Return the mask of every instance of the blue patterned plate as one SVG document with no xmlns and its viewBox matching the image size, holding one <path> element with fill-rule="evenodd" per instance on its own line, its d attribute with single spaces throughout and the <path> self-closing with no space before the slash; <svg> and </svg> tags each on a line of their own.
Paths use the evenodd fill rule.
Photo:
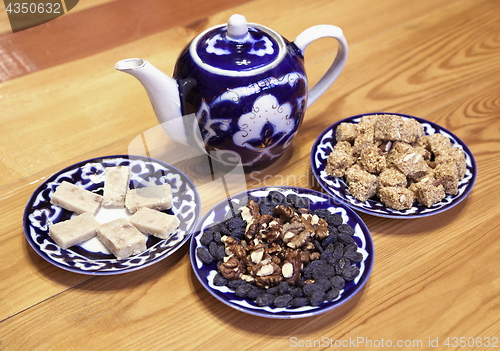
<svg viewBox="0 0 500 351">
<path fill-rule="evenodd" d="M 154 264 L 170 255 L 182 246 L 190 237 L 199 220 L 201 207 L 198 193 L 191 180 L 175 168 L 163 162 L 140 156 L 117 155 L 95 158 L 72 165 L 51 176 L 33 193 L 26 206 L 23 221 L 25 234 L 29 243 L 42 258 L 59 267 L 72 272 L 93 275 L 109 275 L 130 272 Z M 131 170 L 131 188 L 157 185 L 168 183 L 172 186 L 173 202 L 172 209 L 166 212 L 178 216 L 181 220 L 179 228 L 169 238 L 164 240 L 149 236 L 147 243 L 147 250 L 139 254 L 119 261 L 95 238 L 65 250 L 60 248 L 48 235 L 48 227 L 53 224 L 70 218 L 74 214 L 50 203 L 50 197 L 60 183 L 65 180 L 88 190 L 102 195 L 104 183 L 104 167 L 129 166 Z M 117 218 L 130 216 L 125 209 L 107 209 L 101 208 L 96 215 L 96 219 L 102 223 Z"/>
<path fill-rule="evenodd" d="M 239 311 L 258 316 L 279 319 L 290 319 L 307 317 L 317 315 L 328 311 L 342 304 L 359 292 L 366 282 L 372 270 L 374 259 L 374 248 L 372 239 L 368 229 L 359 216 L 347 206 L 335 204 L 333 198 L 317 191 L 303 188 L 282 186 L 278 187 L 255 188 L 235 195 L 221 202 L 208 211 L 199 223 L 191 240 L 190 249 L 191 264 L 197 277 L 203 286 L 216 298 L 227 305 Z M 324 303 L 317 307 L 308 306 L 297 308 L 258 307 L 254 301 L 249 299 L 236 297 L 234 291 L 225 286 L 214 286 L 213 281 L 217 269 L 215 261 L 209 265 L 203 263 L 196 254 L 196 248 L 204 246 L 199 242 L 204 230 L 214 224 L 238 214 L 236 208 L 246 204 L 249 196 L 264 198 L 268 195 L 270 191 L 278 191 L 285 195 L 294 194 L 308 198 L 311 202 L 310 210 L 327 209 L 332 213 L 337 213 L 342 216 L 344 223 L 348 223 L 355 231 L 354 238 L 358 246 L 358 251 L 363 254 L 363 261 L 357 264 L 361 273 L 352 281 L 347 283 L 336 300 Z"/>
<path fill-rule="evenodd" d="M 412 208 L 405 210 L 397 210 L 386 207 L 381 202 L 376 199 L 370 199 L 364 202 L 360 202 L 347 192 L 348 186 L 343 178 L 338 178 L 327 175 L 325 169 L 328 157 L 333 148 L 336 143 L 335 132 L 338 125 L 343 122 L 352 123 L 358 123 L 363 116 L 379 114 L 384 114 L 384 112 L 373 113 L 353 116 L 340 121 L 332 125 L 322 132 L 315 142 L 312 149 L 311 156 L 312 171 L 320 184 L 327 192 L 333 196 L 340 202 L 349 206 L 354 209 L 371 215 L 389 218 L 402 219 L 418 218 L 440 213 L 449 209 L 461 202 L 471 191 L 475 183 L 477 171 L 476 163 L 471 151 L 461 140 L 449 131 L 438 125 L 423 119 L 404 114 L 390 113 L 391 114 L 400 116 L 404 119 L 412 118 L 423 125 L 426 135 L 441 133 L 449 138 L 453 147 L 461 148 L 464 152 L 467 166 L 466 174 L 459 184 L 459 191 L 457 195 L 448 195 L 440 202 L 435 204 L 429 208 L 415 202 Z"/>
</svg>

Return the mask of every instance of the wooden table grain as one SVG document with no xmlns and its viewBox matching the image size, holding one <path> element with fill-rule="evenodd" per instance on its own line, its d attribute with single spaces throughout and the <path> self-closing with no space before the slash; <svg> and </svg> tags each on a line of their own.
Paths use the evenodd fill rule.
<svg viewBox="0 0 500 351">
<path fill-rule="evenodd" d="M 234 1 L 86 0 L 56 20 L 14 34 L 11 30 L 4 7 L 0 8 L 0 350 L 180 350 L 368 349 L 391 346 L 395 349 L 488 349 L 500 346 L 500 254 L 500 201 L 500 20 L 500 3 L 496 0 L 410 0 Z M 269 168 L 246 176 L 246 186 L 291 185 L 320 189 L 312 173 L 309 158 L 313 141 L 326 127 L 345 117 L 379 110 L 421 116 L 450 130 L 469 146 L 477 162 L 478 172 L 475 187 L 464 201 L 444 213 L 420 219 L 396 220 L 360 214 L 372 234 L 375 247 L 375 262 L 371 276 L 359 294 L 336 309 L 314 317 L 295 320 L 276 320 L 247 315 L 220 303 L 201 286 L 192 270 L 186 245 L 166 259 L 144 269 L 115 276 L 86 276 L 62 270 L 42 259 L 25 240 L 22 223 L 23 211 L 30 196 L 45 179 L 62 168 L 92 157 L 130 153 L 137 138 L 153 132 L 152 151 L 164 155 L 176 146 L 156 133 L 158 124 L 147 96 L 136 80 L 114 70 L 115 61 L 140 56 L 170 74 L 179 52 L 195 34 L 215 24 L 224 23 L 233 12 L 245 15 L 249 21 L 265 24 L 292 41 L 301 31 L 315 24 L 333 24 L 342 28 L 349 44 L 348 62 L 336 82 L 308 111 L 292 148 Z M 306 68 L 311 84 L 317 81 L 331 62 L 337 45 L 332 40 L 320 39 L 305 50 Z M 225 194 L 207 185 L 201 192 L 203 214 L 213 205 L 212 199 Z"/>
</svg>

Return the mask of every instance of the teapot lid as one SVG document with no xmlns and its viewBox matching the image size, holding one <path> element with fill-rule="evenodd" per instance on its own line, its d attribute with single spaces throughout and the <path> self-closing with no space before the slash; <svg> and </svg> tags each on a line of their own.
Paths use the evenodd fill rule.
<svg viewBox="0 0 500 351">
<path fill-rule="evenodd" d="M 195 62 L 206 70 L 217 74 L 229 76 L 251 76 L 262 72 L 277 65 L 285 57 L 286 49 L 284 40 L 280 35 L 268 28 L 257 24 L 248 24 L 244 16 L 238 15 L 232 15 L 227 24 L 211 28 L 198 35 L 193 41 L 190 47 L 190 53 Z"/>
</svg>

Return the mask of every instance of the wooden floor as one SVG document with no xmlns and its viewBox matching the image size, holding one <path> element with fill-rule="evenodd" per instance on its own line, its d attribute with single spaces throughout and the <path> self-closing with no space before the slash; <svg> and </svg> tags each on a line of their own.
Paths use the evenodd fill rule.
<svg viewBox="0 0 500 351">
<path fill-rule="evenodd" d="M 439 349 L 473 349 L 488 338 L 491 346 L 499 347 L 500 267 L 500 201 L 500 20 L 500 2 L 495 0 L 409 0 L 241 1 L 223 1 L 85 0 L 57 20 L 13 34 L 3 6 L 0 10 L 0 211 L 3 219 L 0 228 L 0 350 L 143 350 L 222 350 L 230 347 L 237 350 L 282 350 L 312 343 L 313 349 L 323 349 L 338 341 L 358 340 L 357 349 L 377 348 L 366 341 L 391 341 L 394 350 L 429 349 L 429 343 L 438 340 Z M 376 111 L 403 113 L 425 118 L 448 129 L 466 143 L 473 153 L 478 167 L 477 183 L 467 199 L 444 213 L 420 219 L 394 220 L 359 214 L 372 234 L 375 247 L 375 265 L 366 286 L 354 298 L 330 312 L 299 320 L 272 320 L 244 314 L 219 302 L 203 288 L 192 271 L 187 244 L 165 260 L 138 271 L 112 276 L 88 276 L 65 271 L 45 261 L 31 248 L 25 237 L 22 224 L 24 208 L 33 191 L 50 175 L 74 163 L 97 156 L 125 154 L 134 149 L 134 140 L 150 132 L 153 156 L 169 154 L 176 145 L 156 132 L 159 126 L 144 90 L 136 80 L 113 69 L 116 62 L 127 57 L 142 57 L 170 75 L 179 52 L 198 33 L 211 26 L 225 22 L 234 13 L 244 14 L 249 21 L 269 26 L 290 40 L 312 25 L 326 23 L 341 26 L 349 44 L 348 62 L 336 82 L 308 111 L 292 148 L 269 168 L 246 176 L 247 186 L 292 185 L 320 189 L 311 172 L 310 151 L 317 136 L 332 123 L 349 116 Z M 323 38 L 307 47 L 305 58 L 310 85 L 318 81 L 334 58 L 336 43 Z M 206 186 L 201 192 L 203 214 L 225 194 Z"/>
</svg>

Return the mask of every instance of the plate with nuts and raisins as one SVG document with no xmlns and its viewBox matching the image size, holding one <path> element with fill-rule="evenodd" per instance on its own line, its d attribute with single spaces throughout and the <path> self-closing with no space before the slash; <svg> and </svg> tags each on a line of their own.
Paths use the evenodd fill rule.
<svg viewBox="0 0 500 351">
<path fill-rule="evenodd" d="M 305 188 L 280 186 L 257 188 L 232 196 L 210 209 L 199 223 L 191 240 L 190 253 L 192 267 L 201 284 L 215 297 L 227 305 L 240 311 L 257 316 L 280 319 L 302 318 L 317 315 L 333 309 L 351 298 L 361 290 L 370 275 L 374 260 L 374 246 L 369 230 L 359 216 L 350 208 L 342 204 L 337 204 L 331 196 Z"/>
<path fill-rule="evenodd" d="M 461 202 L 471 191 L 476 179 L 477 169 L 473 155 L 464 142 L 443 127 L 423 119 L 408 115 L 389 113 L 371 113 L 346 118 L 332 125 L 320 134 L 313 146 L 311 154 L 312 171 L 322 187 L 339 201 L 356 210 L 376 216 L 399 219 L 419 218 L 440 213 L 449 209 Z"/>
</svg>

